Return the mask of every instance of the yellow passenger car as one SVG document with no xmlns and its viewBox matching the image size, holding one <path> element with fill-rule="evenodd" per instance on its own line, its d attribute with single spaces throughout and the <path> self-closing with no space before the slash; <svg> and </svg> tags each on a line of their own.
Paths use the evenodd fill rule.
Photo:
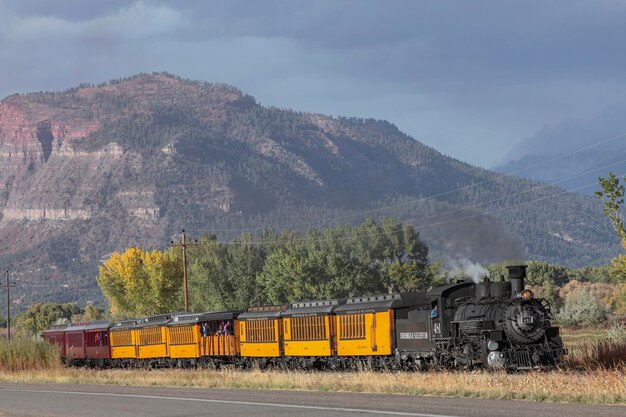
<svg viewBox="0 0 626 417">
<path fill-rule="evenodd" d="M 234 361 L 226 358 L 239 355 L 239 330 L 236 324 L 236 318 L 242 311 L 228 311 L 226 312 L 210 312 L 194 314 L 186 314 L 174 316 L 172 320 L 167 323 L 168 334 L 167 338 L 169 355 L 178 365 L 208 362 L 199 359 L 210 356 L 212 362 L 217 364 Z M 215 359 L 219 359 L 216 363 Z"/>
<path fill-rule="evenodd" d="M 394 347 L 394 308 L 402 304 L 400 294 L 390 294 L 370 297 L 358 297 L 348 299 L 345 304 L 339 306 L 334 310 L 336 331 L 337 355 L 342 356 L 366 356 L 391 355 Z"/>
<path fill-rule="evenodd" d="M 328 300 L 326 301 L 314 301 L 294 303 L 282 315 L 284 338 L 284 356 L 324 357 L 337 354 L 334 336 L 335 321 L 332 313 L 342 302 L 338 300 Z"/>
<path fill-rule="evenodd" d="M 202 356 L 218 358 L 232 357 L 240 355 L 240 331 L 237 320 L 242 311 L 225 311 L 221 312 L 212 312 L 202 314 L 199 319 L 200 323 L 201 344 L 200 349 Z"/>
<path fill-rule="evenodd" d="M 198 318 L 201 314 L 184 314 L 180 315 L 176 315 L 166 324 L 167 330 L 167 338 L 168 350 L 170 357 L 174 360 L 173 362 L 182 365 L 184 362 L 177 360 L 196 359 L 201 356 L 200 345 L 200 330 Z"/>
<path fill-rule="evenodd" d="M 169 353 L 167 343 L 167 323 L 173 318 L 170 313 L 165 315 L 161 315 L 149 317 L 139 320 L 133 331 L 135 332 L 135 339 L 137 342 L 137 357 L 141 360 L 148 360 L 151 364 L 156 365 L 165 364 L 168 360 Z"/>
<path fill-rule="evenodd" d="M 111 358 L 116 362 L 128 363 L 138 357 L 137 346 L 134 329 L 137 324 L 137 320 L 128 320 L 114 323 L 109 330 L 110 334 Z"/>
<path fill-rule="evenodd" d="M 282 327 L 282 323 L 281 316 L 285 309 L 285 306 L 270 306 L 266 307 L 250 307 L 242 314 L 238 316 L 241 357 L 273 358 L 282 356 L 283 352 Z"/>
</svg>

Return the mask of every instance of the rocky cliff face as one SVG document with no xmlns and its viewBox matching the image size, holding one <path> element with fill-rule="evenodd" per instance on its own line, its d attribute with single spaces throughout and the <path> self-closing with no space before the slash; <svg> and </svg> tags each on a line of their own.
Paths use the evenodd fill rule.
<svg viewBox="0 0 626 417">
<path fill-rule="evenodd" d="M 21 286 L 17 293 L 26 298 L 23 305 L 42 300 L 92 300 L 100 297 L 95 282 L 98 262 L 112 252 L 133 245 L 163 248 L 182 227 L 196 233 L 216 233 L 227 240 L 244 230 L 289 225 L 293 228 L 322 227 L 341 222 L 359 222 L 367 215 L 391 215 L 420 227 L 436 257 L 466 257 L 485 262 L 524 256 L 572 264 L 610 259 L 617 245 L 597 203 L 580 196 L 549 197 L 559 191 L 549 187 L 528 191 L 538 184 L 514 178 L 490 180 L 492 173 L 448 158 L 407 136 L 385 121 L 337 118 L 262 107 L 254 99 L 229 86 L 187 81 L 165 74 L 141 75 L 97 86 L 83 86 L 63 92 L 9 96 L 0 102 L 0 261 L 14 271 Z M 528 199 L 538 199 L 535 205 L 523 205 Z M 424 197 L 444 193 L 435 199 Z"/>
<path fill-rule="evenodd" d="M 2 164 L 0 179 L 4 188 L 3 199 L 3 220 L 84 219 L 91 217 L 92 208 L 84 199 L 74 195 L 77 188 L 82 189 L 92 187 L 98 176 L 98 165 L 106 165 L 110 170 L 115 160 L 121 156 L 121 149 L 116 149 L 112 152 L 103 151 L 90 153 L 74 152 L 70 141 L 77 138 L 88 136 L 91 132 L 97 129 L 97 125 L 75 115 L 76 111 L 71 110 L 51 112 L 49 106 L 31 102 L 28 97 L 20 96 L 6 98 L 0 105 L 0 160 Z M 102 164 L 103 159 L 110 163 Z"/>
</svg>

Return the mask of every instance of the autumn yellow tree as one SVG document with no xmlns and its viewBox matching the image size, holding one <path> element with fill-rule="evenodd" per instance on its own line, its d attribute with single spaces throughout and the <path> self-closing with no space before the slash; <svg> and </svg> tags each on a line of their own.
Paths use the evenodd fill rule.
<svg viewBox="0 0 626 417">
<path fill-rule="evenodd" d="M 150 315 L 174 311 L 182 309 L 182 266 L 180 261 L 172 251 L 145 251 L 140 248 L 132 247 L 127 249 L 122 253 L 115 252 L 109 259 L 100 266 L 97 281 L 111 308 L 111 313 L 132 316 Z"/>
</svg>

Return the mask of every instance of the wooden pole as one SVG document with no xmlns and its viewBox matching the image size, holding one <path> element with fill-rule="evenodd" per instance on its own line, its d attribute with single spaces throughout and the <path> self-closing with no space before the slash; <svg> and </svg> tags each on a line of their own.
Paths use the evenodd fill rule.
<svg viewBox="0 0 626 417">
<path fill-rule="evenodd" d="M 16 287 L 16 283 L 10 283 L 9 280 L 9 271 L 7 270 L 5 274 L 6 280 L 6 284 L 4 285 L 0 285 L 0 288 L 5 287 L 7 292 L 7 307 L 6 305 L 7 311 L 7 335 L 9 342 L 11 338 L 10 317 L 10 288 L 12 287 Z"/>
<path fill-rule="evenodd" d="M 187 262 L 187 246 L 197 244 L 197 242 L 187 242 L 186 237 L 185 231 L 183 229 L 182 232 L 181 243 L 177 243 L 171 242 L 171 247 L 182 247 L 183 277 L 184 303 L 184 311 L 187 312 L 189 311 L 188 290 L 188 285 Z"/>
<path fill-rule="evenodd" d="M 189 311 L 188 296 L 188 291 L 187 268 L 187 252 L 186 237 L 183 229 L 182 238 L 182 243 L 183 265 L 183 270 L 184 292 L 184 310 L 186 314 Z"/>
</svg>

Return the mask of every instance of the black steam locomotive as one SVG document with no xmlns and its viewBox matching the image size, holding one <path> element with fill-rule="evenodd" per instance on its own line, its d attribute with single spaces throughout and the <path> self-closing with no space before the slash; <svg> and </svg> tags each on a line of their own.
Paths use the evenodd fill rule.
<svg viewBox="0 0 626 417">
<path fill-rule="evenodd" d="M 407 311 L 406 320 L 400 320 L 401 311 L 397 311 L 397 325 L 401 330 L 397 333 L 398 353 L 403 364 L 412 363 L 417 368 L 425 368 L 433 365 L 451 368 L 469 368 L 480 366 L 513 370 L 559 366 L 566 351 L 560 337 L 560 329 L 549 322 L 552 317 L 549 304 L 543 299 L 534 298 L 532 291 L 525 289 L 526 266 L 508 266 L 510 281 L 491 282 L 487 279 L 482 283 L 460 282 L 434 289 L 425 295 L 431 303 L 430 315 L 423 311 Z M 417 340 L 411 336 L 422 332 L 429 332 L 429 339 Z"/>
</svg>

